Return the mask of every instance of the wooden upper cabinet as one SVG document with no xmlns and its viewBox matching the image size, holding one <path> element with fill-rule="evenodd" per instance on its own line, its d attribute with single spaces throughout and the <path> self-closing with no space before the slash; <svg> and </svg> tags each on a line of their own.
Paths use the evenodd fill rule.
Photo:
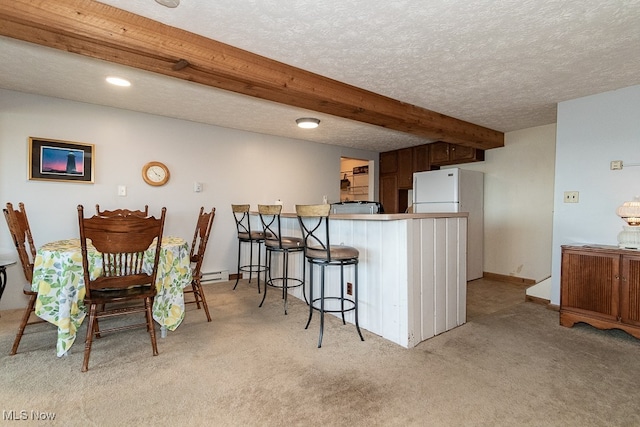
<svg viewBox="0 0 640 427">
<path fill-rule="evenodd" d="M 430 164 L 446 164 L 449 160 L 449 144 L 444 142 L 437 142 L 430 144 Z"/>
<path fill-rule="evenodd" d="M 399 202 L 398 204 L 399 195 L 397 181 L 397 175 L 394 174 L 380 175 L 380 201 L 386 213 L 399 213 Z"/>
<path fill-rule="evenodd" d="M 475 148 L 457 145 L 444 142 L 437 142 L 430 144 L 430 162 L 432 166 L 441 166 L 480 161 L 484 161 L 484 150 L 475 149 Z"/>
<path fill-rule="evenodd" d="M 430 155 L 429 157 L 430 149 L 430 144 L 425 144 L 413 147 L 413 172 L 419 172 L 431 170 Z"/>
<path fill-rule="evenodd" d="M 379 168 L 380 172 L 379 183 L 380 199 L 386 213 L 395 213 L 404 212 L 409 203 L 408 196 L 408 190 L 412 189 L 413 183 L 413 173 L 437 169 L 441 166 L 484 160 L 484 151 L 437 141 L 439 142 L 379 153 Z"/>
<path fill-rule="evenodd" d="M 379 157 L 380 161 L 380 174 L 397 173 L 398 169 L 398 150 L 393 150 L 395 151 L 382 152 Z"/>
<path fill-rule="evenodd" d="M 413 180 L 413 150 L 412 147 L 398 150 L 398 188 L 403 189 L 407 189 L 412 188 Z"/>
<path fill-rule="evenodd" d="M 484 151 L 475 149 L 471 147 L 450 144 L 450 156 L 451 160 L 456 161 L 461 160 L 476 161 L 476 152 L 481 151 L 484 159 Z"/>
</svg>

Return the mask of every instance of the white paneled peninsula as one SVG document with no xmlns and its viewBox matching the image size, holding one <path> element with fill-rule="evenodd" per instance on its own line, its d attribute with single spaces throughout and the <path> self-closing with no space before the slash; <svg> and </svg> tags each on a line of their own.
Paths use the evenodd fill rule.
<svg viewBox="0 0 640 427">
<path fill-rule="evenodd" d="M 413 347 L 422 341 L 466 323 L 466 269 L 467 213 L 445 213 L 440 214 L 337 214 L 330 217 L 332 244 L 343 244 L 355 247 L 360 251 L 358 296 L 359 304 L 359 321 L 360 327 L 407 348 Z M 327 268 L 326 291 L 339 296 L 339 268 Z M 284 234 L 300 235 L 297 219 L 294 214 L 282 214 Z M 298 277 L 301 273 L 301 260 L 297 257 L 290 257 L 290 272 Z M 345 268 L 345 280 L 350 282 L 354 280 L 353 268 Z M 301 288 L 296 288 L 290 291 L 293 296 L 303 299 Z M 349 311 L 346 321 L 354 324 L 354 314 Z M 331 334 L 325 332 L 325 339 L 331 339 Z M 319 283 L 319 278 L 314 278 L 314 284 Z M 312 322 L 310 329 L 318 323 Z"/>
</svg>

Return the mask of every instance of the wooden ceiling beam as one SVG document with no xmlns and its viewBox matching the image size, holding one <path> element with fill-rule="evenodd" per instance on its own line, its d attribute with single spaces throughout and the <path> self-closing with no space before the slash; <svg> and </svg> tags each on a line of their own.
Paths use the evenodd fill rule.
<svg viewBox="0 0 640 427">
<path fill-rule="evenodd" d="M 426 138 L 433 141 L 438 140 L 480 149 L 489 149 L 504 146 L 504 133 L 454 118 L 343 83 L 176 28 L 98 2 L 87 0 L 14 0 L 0 3 L 0 35 L 116 63 L 262 99 L 367 123 Z"/>
</svg>

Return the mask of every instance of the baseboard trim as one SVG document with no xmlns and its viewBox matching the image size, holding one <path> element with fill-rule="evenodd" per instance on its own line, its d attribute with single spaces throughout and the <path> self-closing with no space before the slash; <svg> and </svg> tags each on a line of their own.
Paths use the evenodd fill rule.
<svg viewBox="0 0 640 427">
<path fill-rule="evenodd" d="M 534 303 L 542 305 L 549 306 L 550 304 L 550 300 L 533 296 L 527 295 L 526 294 L 525 301 Z"/>
<path fill-rule="evenodd" d="M 560 307 L 559 306 L 555 304 L 551 304 L 549 300 L 542 298 L 526 295 L 525 297 L 525 301 L 545 306 L 548 310 L 555 311 L 559 312 Z"/>
<path fill-rule="evenodd" d="M 536 281 L 534 279 L 522 278 L 514 276 L 487 272 L 483 272 L 483 278 L 485 279 L 498 281 L 516 284 L 519 284 L 531 286 L 536 284 Z"/>
</svg>

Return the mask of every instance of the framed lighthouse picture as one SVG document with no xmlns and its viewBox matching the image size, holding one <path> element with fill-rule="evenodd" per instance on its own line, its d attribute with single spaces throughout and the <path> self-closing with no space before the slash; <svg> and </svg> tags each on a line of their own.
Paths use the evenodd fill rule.
<svg viewBox="0 0 640 427">
<path fill-rule="evenodd" d="M 63 181 L 67 182 L 94 183 L 94 162 L 95 156 L 94 145 L 83 143 L 41 138 L 29 137 L 29 180 Z"/>
</svg>

